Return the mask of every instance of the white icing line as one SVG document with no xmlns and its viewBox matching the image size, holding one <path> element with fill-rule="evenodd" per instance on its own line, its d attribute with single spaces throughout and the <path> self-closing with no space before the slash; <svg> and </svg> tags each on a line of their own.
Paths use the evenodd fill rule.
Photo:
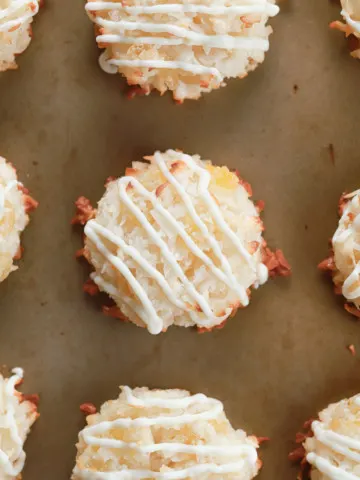
<svg viewBox="0 0 360 480">
<path fill-rule="evenodd" d="M 135 15 L 148 14 L 154 14 L 159 13 L 163 14 L 184 13 L 197 13 L 213 15 L 229 14 L 248 15 L 246 14 L 264 13 L 269 16 L 276 16 L 280 10 L 278 6 L 270 3 L 263 4 L 265 3 L 242 5 L 218 6 L 213 6 L 190 4 L 167 4 L 136 6 L 128 6 L 113 2 L 89 2 L 84 8 L 89 12 L 93 12 L 113 10 L 124 10 L 126 13 Z"/>
<path fill-rule="evenodd" d="M 237 49 L 243 49 L 247 50 L 254 49 L 268 51 L 269 47 L 269 42 L 267 39 L 257 38 L 233 37 L 228 35 L 218 36 L 208 36 L 204 42 L 198 35 L 178 35 L 182 38 L 146 37 L 141 36 L 137 37 L 129 37 L 113 34 L 104 34 L 96 37 L 97 43 L 128 44 L 166 45 L 183 45 L 202 46 L 218 48 Z M 163 29 L 159 29 L 159 33 L 167 32 L 165 28 Z M 141 30 L 146 32 L 149 30 L 143 27 Z M 167 30 L 174 28 L 167 26 Z"/>
<path fill-rule="evenodd" d="M 198 65 L 187 62 L 177 61 L 151 60 L 143 60 L 109 59 L 108 64 L 125 67 L 143 68 L 147 68 L 174 69 L 179 69 L 201 75 L 202 74 L 208 74 L 214 76 L 220 83 L 223 79 L 223 77 L 220 73 L 216 68 L 201 66 L 203 65 Z"/>
</svg>

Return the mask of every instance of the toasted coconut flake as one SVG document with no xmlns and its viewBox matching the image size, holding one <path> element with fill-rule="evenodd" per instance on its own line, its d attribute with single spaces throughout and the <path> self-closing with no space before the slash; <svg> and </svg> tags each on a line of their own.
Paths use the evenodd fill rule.
<svg viewBox="0 0 360 480">
<path fill-rule="evenodd" d="M 29 195 L 24 195 L 25 212 L 27 213 L 31 213 L 33 211 L 38 207 L 39 203 L 33 198 Z"/>
<path fill-rule="evenodd" d="M 80 411 L 81 411 L 87 415 L 92 415 L 97 413 L 97 411 L 96 407 L 93 403 L 87 402 L 80 405 Z"/>
<path fill-rule="evenodd" d="M 96 296 L 98 293 L 99 295 L 99 287 L 94 283 L 92 279 L 88 279 L 84 285 L 83 288 L 84 292 L 90 295 L 91 296 Z"/>
<path fill-rule="evenodd" d="M 267 247 L 263 251 L 263 262 L 269 270 L 269 276 L 281 276 L 285 277 L 291 275 L 291 267 L 283 254 L 282 250 L 278 249 L 273 252 Z"/>
<path fill-rule="evenodd" d="M 119 307 L 115 306 L 108 306 L 104 305 L 102 308 L 102 310 L 105 315 L 110 317 L 119 319 L 126 322 L 128 321 L 128 318 L 124 316 Z"/>
<path fill-rule="evenodd" d="M 77 210 L 75 215 L 72 220 L 71 224 L 77 224 L 84 225 L 91 219 L 95 217 L 96 211 L 92 206 L 90 200 L 83 196 L 81 196 L 76 200 L 75 205 Z"/>
<path fill-rule="evenodd" d="M 335 262 L 333 254 L 318 264 L 318 268 L 323 271 L 327 271 L 332 272 L 336 270 Z"/>
<path fill-rule="evenodd" d="M 255 203 L 258 213 L 262 213 L 260 212 L 264 211 L 265 207 L 265 202 L 262 200 L 260 200 L 256 202 L 256 205 Z"/>
<path fill-rule="evenodd" d="M 347 303 L 345 303 L 344 306 L 345 310 L 357 318 L 360 318 L 360 310 L 354 305 Z"/>
</svg>

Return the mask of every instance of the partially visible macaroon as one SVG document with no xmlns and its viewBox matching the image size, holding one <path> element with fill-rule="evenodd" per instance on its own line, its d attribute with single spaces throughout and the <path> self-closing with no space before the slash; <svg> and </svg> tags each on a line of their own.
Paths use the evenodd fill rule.
<svg viewBox="0 0 360 480">
<path fill-rule="evenodd" d="M 259 440 L 253 436 L 249 436 L 243 431 L 234 429 L 225 415 L 223 404 L 218 400 L 210 398 L 202 394 L 192 395 L 184 390 L 150 390 L 146 388 L 130 388 L 125 386 L 117 399 L 104 403 L 99 412 L 87 417 L 87 426 L 80 432 L 77 453 L 76 465 L 73 471 L 72 480 L 123 478 L 146 479 L 154 478 L 169 479 L 187 479 L 208 480 L 212 479 L 233 480 L 252 480 L 258 473 L 262 463 L 257 454 Z"/>
<path fill-rule="evenodd" d="M 41 0 L 0 0 L 0 72 L 17 68 L 16 57 L 24 51 L 30 43 L 32 36 L 32 30 L 31 25 L 33 18 L 39 11 Z"/>
<path fill-rule="evenodd" d="M 37 407 L 39 398 L 38 395 L 25 395 L 19 392 L 16 388 L 23 382 L 23 370 L 20 368 L 14 368 L 9 378 L 4 377 L 0 373 L 0 476 L 1 480 L 21 480 L 21 473 L 25 465 L 26 455 L 24 449 L 24 444 L 32 426 L 38 417 Z"/>
<path fill-rule="evenodd" d="M 35 209 L 38 204 L 29 194 L 28 190 L 18 181 L 15 168 L 3 158 L 0 156 L 0 282 L 6 279 L 9 274 L 18 268 L 14 264 L 14 260 L 21 258 L 22 250 L 20 243 L 20 235 L 27 225 L 29 221 L 28 213 Z"/>
<path fill-rule="evenodd" d="M 341 0 L 342 9 L 341 14 L 343 16 L 345 23 L 340 21 L 335 21 L 330 24 L 331 28 L 337 29 L 345 33 L 346 37 L 349 38 L 349 46 L 352 57 L 360 59 L 360 0 Z"/>
<path fill-rule="evenodd" d="M 82 253 L 96 271 L 91 275 L 92 283 L 85 286 L 89 293 L 96 293 L 96 288 L 106 293 L 115 301 L 115 308 L 105 308 L 105 312 L 121 319 L 126 319 L 154 334 L 166 331 L 170 325 L 195 326 L 201 331 L 218 328 L 241 307 L 246 307 L 250 301 L 250 288 L 257 288 L 266 282 L 269 276 L 290 274 L 290 267 L 279 249 L 274 253 L 269 250 L 262 235 L 264 229 L 260 214 L 264 202 L 255 205 L 251 199 L 251 188 L 237 173 L 203 160 L 197 155 L 191 156 L 178 151 L 169 150 L 146 158 L 144 162 L 134 162 L 122 178 L 109 180 L 103 197 L 95 211 L 87 199 L 81 197 L 76 203 L 78 210 L 73 222 L 85 225 L 85 246 Z"/>
<path fill-rule="evenodd" d="M 360 189 L 351 193 L 342 195 L 340 199 L 339 206 L 340 220 L 336 231 L 331 240 L 331 255 L 319 264 L 319 269 L 331 273 L 335 288 L 335 293 L 345 296 L 345 309 L 357 317 L 360 317 Z"/>
<path fill-rule="evenodd" d="M 356 395 L 348 399 L 344 399 L 329 406 L 319 413 L 318 419 L 306 423 L 304 433 L 299 433 L 298 437 L 302 444 L 299 448 L 290 454 L 290 458 L 301 462 L 302 479 L 321 480 L 350 480 L 359 478 L 360 472 L 360 395 Z"/>
<path fill-rule="evenodd" d="M 243 78 L 264 61 L 265 54 L 269 48 L 269 36 L 272 32 L 271 26 L 267 26 L 268 19 L 278 13 L 279 9 L 274 0 L 240 0 L 235 3 L 216 0 L 201 0 L 195 3 L 189 3 L 183 0 L 176 0 L 164 3 L 158 0 L 149 3 L 133 0 L 123 1 L 87 0 L 86 11 L 95 25 L 96 40 L 100 49 L 105 49 L 100 58 L 100 65 L 105 72 L 114 74 L 119 73 L 125 77 L 129 85 L 138 85 L 137 92 L 148 95 L 154 88 L 163 94 L 167 91 L 171 91 L 175 100 L 181 102 L 186 99 L 198 99 L 202 94 L 225 85 L 225 80 L 231 78 Z"/>
</svg>

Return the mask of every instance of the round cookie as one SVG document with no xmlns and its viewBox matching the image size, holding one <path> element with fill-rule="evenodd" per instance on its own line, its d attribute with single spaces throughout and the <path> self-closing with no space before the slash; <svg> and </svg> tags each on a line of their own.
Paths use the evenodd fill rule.
<svg viewBox="0 0 360 480">
<path fill-rule="evenodd" d="M 20 235 L 27 225 L 29 221 L 28 212 L 37 207 L 37 202 L 28 195 L 28 192 L 17 179 L 16 171 L 12 165 L 6 162 L 5 158 L 0 157 L 0 282 L 4 280 L 11 272 L 18 268 L 14 265 L 14 259 L 19 259 L 21 256 Z"/>
<path fill-rule="evenodd" d="M 225 85 L 225 79 L 237 77 L 242 78 L 264 61 L 265 53 L 269 48 L 269 36 L 273 30 L 267 24 L 268 19 L 278 13 L 279 9 L 274 0 L 240 0 L 236 2 L 227 2 L 223 0 L 204 0 L 190 4 L 182 0 L 163 2 L 156 0 L 148 4 L 142 0 L 135 0 L 110 2 L 103 0 L 87 0 L 86 10 L 90 18 L 95 24 L 96 39 L 99 47 L 105 49 L 100 58 L 100 65 L 107 73 L 120 73 L 126 78 L 129 85 L 139 85 L 143 93 L 148 94 L 154 88 L 162 94 L 168 90 L 172 91 L 175 100 L 181 102 L 185 99 L 198 99 L 203 92 L 207 92 Z"/>
<path fill-rule="evenodd" d="M 248 306 L 250 299 L 250 287 L 256 288 L 267 281 L 269 274 L 290 274 L 289 266 L 279 250 L 274 254 L 267 248 L 262 236 L 263 226 L 259 213 L 260 208 L 251 201 L 251 187 L 226 167 L 216 167 L 209 161 L 202 161 L 199 156 L 190 156 L 173 150 L 163 153 L 157 152 L 145 162 L 134 162 L 132 168 L 126 169 L 126 176 L 116 180 L 111 179 L 107 185 L 105 194 L 94 211 L 82 197 L 77 202 L 78 214 L 74 221 L 85 224 L 85 247 L 83 254 L 96 270 L 91 277 L 99 289 L 109 294 L 116 304 L 119 318 L 125 318 L 155 334 L 165 331 L 170 325 L 193 326 L 208 330 L 222 325 L 238 308 Z"/>
<path fill-rule="evenodd" d="M 319 414 L 319 420 L 313 421 L 311 425 L 311 429 L 309 434 L 303 445 L 305 452 L 305 456 L 306 460 L 311 467 L 310 474 L 312 480 L 347 480 L 358 479 L 360 472 L 360 394 L 348 399 L 344 399 L 337 403 L 330 405 Z"/>
<path fill-rule="evenodd" d="M 142 479 L 181 479 L 214 480 L 218 479 L 249 480 L 256 476 L 261 466 L 257 453 L 259 443 L 256 437 L 249 437 L 243 430 L 235 430 L 227 419 L 221 402 L 201 394 L 193 395 L 183 390 L 150 390 L 146 388 L 135 388 L 123 387 L 119 397 L 102 405 L 100 412 L 87 417 L 87 426 L 80 432 L 76 465 L 73 471 L 72 480 L 105 480 L 115 478 Z"/>
<path fill-rule="evenodd" d="M 0 0 L 0 72 L 5 70 L 17 68 L 16 60 L 16 56 L 22 53 L 29 45 L 32 37 L 32 32 L 31 25 L 33 18 L 38 12 L 40 4 L 40 0 Z"/>
<path fill-rule="evenodd" d="M 345 306 L 346 310 L 358 317 L 360 316 L 360 251 L 359 247 L 360 241 L 360 189 L 349 194 L 342 195 L 339 206 L 340 218 L 338 227 L 331 241 L 332 247 L 331 255 L 319 264 L 319 269 L 331 272 L 335 288 L 335 292 L 344 296 L 346 301 Z"/>
<path fill-rule="evenodd" d="M 17 391 L 16 387 L 22 383 L 23 375 L 23 371 L 19 367 L 12 370 L 13 375 L 9 378 L 5 378 L 0 374 L 0 478 L 3 480 L 20 480 L 26 457 L 23 447 L 32 425 L 38 417 L 37 408 L 37 395 L 26 396 Z"/>
</svg>

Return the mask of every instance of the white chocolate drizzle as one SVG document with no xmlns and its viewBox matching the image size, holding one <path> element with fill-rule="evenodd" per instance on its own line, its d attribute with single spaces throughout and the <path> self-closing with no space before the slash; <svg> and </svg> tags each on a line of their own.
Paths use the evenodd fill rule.
<svg viewBox="0 0 360 480">
<path fill-rule="evenodd" d="M 193 255 L 200 259 L 213 275 L 236 293 L 242 305 L 247 306 L 249 302 L 247 291 L 237 279 L 218 241 L 212 236 L 207 227 L 195 209 L 191 197 L 169 169 L 160 152 L 155 152 L 154 161 L 166 179 L 174 188 L 185 206 L 188 213 L 207 241 L 220 264 L 219 268 L 214 264 L 213 260 L 200 249 L 179 221 L 174 218 L 163 206 L 154 193 L 149 191 L 134 177 L 126 176 L 117 180 L 119 198 L 141 225 L 149 237 L 159 249 L 164 260 L 170 267 L 182 283 L 184 290 L 204 314 L 205 319 L 200 316 L 196 308 L 190 306 L 180 298 L 175 298 L 173 291 L 163 275 L 147 261 L 137 249 L 127 244 L 125 240 L 98 223 L 96 219 L 88 221 L 85 227 L 85 234 L 107 260 L 127 281 L 141 303 L 141 308 L 131 297 L 123 296 L 123 300 L 139 317 L 147 327 L 150 333 L 157 334 L 163 330 L 164 326 L 163 320 L 159 317 L 146 292 L 122 259 L 110 252 L 103 239 L 121 249 L 123 253 L 129 256 L 157 282 L 170 303 L 187 312 L 195 323 L 206 328 L 223 322 L 233 311 L 229 307 L 222 316 L 216 316 L 206 298 L 200 294 L 189 280 L 166 243 L 128 193 L 126 188 L 131 184 L 138 194 L 150 202 L 158 215 L 168 223 L 184 242 Z M 173 156 L 174 160 L 179 160 L 198 176 L 198 195 L 206 205 L 216 226 L 231 242 L 254 274 L 256 285 L 265 283 L 268 277 L 268 270 L 264 264 L 257 264 L 254 256 L 249 253 L 239 238 L 226 222 L 216 202 L 209 191 L 211 176 L 207 170 L 196 163 L 189 155 L 169 150 L 167 154 Z M 98 274 L 94 273 L 92 277 L 95 283 L 103 290 L 113 296 L 117 291 Z M 154 215 L 154 221 L 158 222 Z"/>
<path fill-rule="evenodd" d="M 343 197 L 349 201 L 346 203 L 338 228 L 335 233 L 332 240 L 334 247 L 340 248 L 350 236 L 353 238 L 353 242 L 352 246 L 353 250 L 360 252 L 360 244 L 355 241 L 356 237 L 358 237 L 360 233 L 360 189 L 359 189 Z M 347 276 L 342 286 L 342 292 L 345 298 L 351 301 L 354 300 L 360 296 L 360 262 L 356 262 L 353 254 L 351 260 L 353 264 L 353 269 L 350 275 Z M 343 223 L 348 220 L 349 215 L 355 215 L 353 220 L 349 222 L 345 229 Z M 353 285 L 357 285 L 356 289 Z"/>
<path fill-rule="evenodd" d="M 187 28 L 171 24 L 171 20 L 166 23 L 153 23 L 151 15 L 161 14 L 170 16 L 199 14 L 212 16 L 227 15 L 235 15 L 241 17 L 247 15 L 258 14 L 271 17 L 277 15 L 279 11 L 279 7 L 267 0 L 245 0 L 244 5 L 208 5 L 173 3 L 125 6 L 120 2 L 97 1 L 93 2 L 88 1 L 85 7 L 92 21 L 106 31 L 95 38 L 99 44 L 114 44 L 118 45 L 131 44 L 166 46 L 186 45 L 233 50 L 237 49 L 268 51 L 269 43 L 267 39 L 254 36 L 246 36 L 224 35 L 220 34 L 210 35 L 193 31 Z M 181 70 L 196 75 L 208 75 L 220 84 L 224 77 L 217 68 L 204 66 L 195 61 L 145 60 L 121 58 L 109 58 L 107 50 L 99 58 L 100 66 L 108 73 L 116 73 L 119 67 Z M 119 19 L 111 20 L 104 18 L 97 13 L 108 12 L 118 12 Z M 130 15 L 149 15 L 149 21 L 127 21 Z M 142 32 L 151 34 L 147 36 L 139 35 L 127 36 L 125 32 Z M 157 36 L 163 33 L 167 36 Z"/>
<path fill-rule="evenodd" d="M 37 14 L 39 10 L 39 0 L 11 0 L 9 6 L 6 8 L 0 9 L 0 32 L 10 32 L 18 28 L 24 24 Z M 25 11 L 20 15 L 19 17 L 19 12 Z"/>
<path fill-rule="evenodd" d="M 12 180 L 5 186 L 4 186 L 0 184 L 0 223 L 3 218 L 5 213 L 5 210 L 6 196 L 12 189 L 21 185 L 18 181 L 14 180 Z"/>
<path fill-rule="evenodd" d="M 312 430 L 314 434 L 314 439 L 329 448 L 331 452 L 341 455 L 343 458 L 360 464 L 360 440 L 352 437 L 335 432 L 324 427 L 320 421 L 314 421 L 312 424 Z M 328 478 L 331 480 L 358 480 L 359 476 L 345 470 L 340 463 L 336 465 L 326 458 L 312 451 L 307 454 L 306 458 L 309 463 Z M 360 398 L 358 395 L 353 401 L 360 407 Z"/>
<path fill-rule="evenodd" d="M 20 368 L 14 368 L 12 371 L 13 375 L 8 379 L 0 379 L 0 412 L 1 416 L 0 429 L 0 436 L 1 434 L 1 430 L 5 430 L 15 445 L 15 449 L 11 453 L 11 459 L 0 447 L 0 478 L 5 478 L 1 475 L 10 476 L 16 478 L 20 473 L 24 466 L 26 456 L 23 447 L 23 442 L 20 437 L 18 427 L 15 416 L 15 403 L 18 402 L 17 396 L 16 387 L 21 381 L 23 377 L 23 370 Z"/>
<path fill-rule="evenodd" d="M 147 478 L 170 480 L 193 478 L 201 474 L 223 474 L 236 473 L 242 470 L 246 460 L 255 470 L 258 459 L 256 449 L 252 444 L 224 445 L 208 444 L 188 444 L 176 442 L 144 444 L 119 440 L 107 437 L 106 433 L 114 429 L 122 429 L 148 427 L 176 428 L 177 426 L 186 425 L 200 421 L 215 421 L 223 412 L 223 404 L 219 401 L 200 394 L 176 398 L 136 397 L 133 393 L 131 388 L 123 385 L 122 391 L 125 396 L 125 400 L 128 405 L 142 408 L 145 414 L 147 408 L 157 407 L 168 410 L 166 415 L 132 418 L 120 418 L 110 421 L 105 421 L 85 427 L 79 434 L 79 438 L 87 445 L 101 448 L 134 450 L 135 453 L 150 454 L 155 452 L 180 453 L 188 453 L 200 456 L 215 455 L 228 457 L 233 456 L 238 457 L 237 461 L 225 462 L 221 464 L 204 462 L 182 469 L 167 469 L 163 472 L 155 472 L 151 470 L 142 470 L 126 468 L 122 470 L 109 472 L 95 472 L 91 470 L 75 467 L 74 472 L 79 478 L 88 479 L 99 479 L 111 480 L 124 479 L 131 480 Z M 172 410 L 185 410 L 194 405 L 202 405 L 202 411 L 195 413 L 170 414 Z"/>
</svg>

